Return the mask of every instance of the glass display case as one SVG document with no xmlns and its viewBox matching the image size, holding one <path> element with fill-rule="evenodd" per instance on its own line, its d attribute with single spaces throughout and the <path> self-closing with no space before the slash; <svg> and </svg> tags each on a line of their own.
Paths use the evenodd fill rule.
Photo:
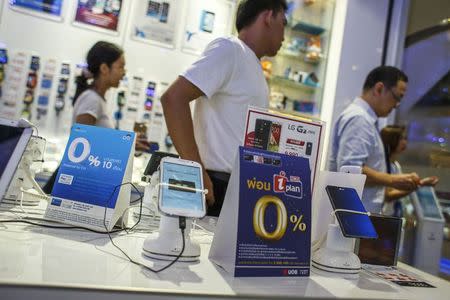
<svg viewBox="0 0 450 300">
<path fill-rule="evenodd" d="M 291 114 L 307 115 L 319 118 L 321 110 L 328 51 L 331 35 L 331 27 L 335 2 L 328 0 L 297 0 L 288 2 L 288 8 L 287 15 L 288 23 L 285 30 L 285 40 L 282 47 L 274 58 L 262 58 L 262 64 L 269 82 L 271 93 L 270 107 Z"/>
</svg>

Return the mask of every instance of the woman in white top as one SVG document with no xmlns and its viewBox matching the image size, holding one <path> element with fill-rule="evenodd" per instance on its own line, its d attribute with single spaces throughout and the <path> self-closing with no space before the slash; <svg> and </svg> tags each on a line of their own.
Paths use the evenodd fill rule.
<svg viewBox="0 0 450 300">
<path fill-rule="evenodd" d="M 385 148 L 387 169 L 389 174 L 401 174 L 402 172 L 401 166 L 397 160 L 399 155 L 406 150 L 407 144 L 406 130 L 404 126 L 391 125 L 381 129 L 381 136 Z M 392 216 L 401 217 L 403 216 L 403 211 L 402 202 L 406 200 L 405 198 L 409 197 L 410 191 L 400 190 L 392 188 L 386 188 L 385 199 L 382 210 L 383 214 Z M 425 177 L 418 182 L 419 187 L 424 185 L 433 186 L 437 184 L 439 180 L 437 176 Z"/>
<path fill-rule="evenodd" d="M 121 80 L 125 74 L 125 60 L 123 51 L 118 45 L 103 41 L 99 41 L 92 46 L 87 55 L 87 65 L 82 74 L 76 78 L 77 88 L 73 102 L 73 116 L 72 123 L 76 123 L 110 128 L 114 128 L 107 107 L 107 103 L 105 97 L 107 90 L 113 87 L 118 87 Z M 138 137 L 136 140 L 136 150 L 144 151 L 148 151 L 149 147 L 149 143 L 144 138 Z M 56 176 L 57 169 L 43 188 L 47 194 L 51 193 Z"/>
<path fill-rule="evenodd" d="M 107 109 L 107 104 L 105 98 L 105 94 L 108 89 L 113 87 L 117 87 L 125 74 L 125 60 L 123 50 L 117 45 L 104 41 L 100 41 L 92 46 L 87 55 L 87 66 L 81 75 L 76 78 L 77 88 L 73 102 L 73 123 L 77 123 L 112 128 L 114 127 Z M 93 82 L 87 84 L 91 78 Z"/>
</svg>

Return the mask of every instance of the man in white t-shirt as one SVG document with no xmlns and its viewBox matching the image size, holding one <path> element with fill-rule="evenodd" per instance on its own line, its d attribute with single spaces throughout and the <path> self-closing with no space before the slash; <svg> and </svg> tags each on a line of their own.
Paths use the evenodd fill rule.
<svg viewBox="0 0 450 300">
<path fill-rule="evenodd" d="M 220 38 L 213 41 L 207 46 L 200 58 L 175 80 L 162 97 L 162 103 L 169 133 L 181 158 L 200 162 L 204 169 L 204 183 L 209 192 L 206 196 L 209 208 L 207 214 L 217 216 L 220 212 L 233 163 L 244 134 L 247 106 L 268 107 L 269 91 L 260 62 L 260 57 L 276 55 L 284 39 L 284 28 L 286 24 L 285 12 L 287 8 L 286 0 L 243 0 L 239 3 L 236 19 L 237 37 Z M 196 99 L 193 119 L 189 103 Z"/>
</svg>

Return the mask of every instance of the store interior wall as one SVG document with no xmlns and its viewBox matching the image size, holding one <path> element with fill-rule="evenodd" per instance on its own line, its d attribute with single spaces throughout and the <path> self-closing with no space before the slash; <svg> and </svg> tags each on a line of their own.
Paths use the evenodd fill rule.
<svg viewBox="0 0 450 300">
<path fill-rule="evenodd" d="M 175 39 L 176 43 L 174 49 L 156 46 L 138 41 L 132 39 L 130 22 L 137 2 L 130 0 L 123 0 L 122 4 L 121 19 L 119 25 L 119 33 L 115 35 L 104 31 L 99 31 L 73 26 L 72 22 L 78 1 L 64 1 L 62 22 L 58 22 L 33 16 L 10 9 L 8 1 L 0 0 L 1 9 L 0 24 L 0 42 L 4 43 L 10 55 L 17 51 L 23 51 L 29 55 L 34 54 L 40 56 L 42 65 L 49 57 L 57 60 L 59 65 L 62 61 L 71 63 L 73 77 L 74 65 L 84 62 L 88 50 L 96 41 L 103 40 L 121 45 L 125 50 L 126 67 L 128 78 L 137 75 L 143 77 L 145 86 L 147 81 L 153 81 L 157 83 L 157 96 L 162 92 L 158 86 L 161 82 L 170 83 L 193 62 L 197 59 L 197 55 L 186 53 L 180 50 L 183 22 L 185 18 L 186 8 L 190 1 L 180 0 L 181 7 L 179 16 L 181 24 L 177 30 Z M 64 116 L 63 133 L 44 130 L 41 130 L 50 136 L 63 139 L 67 138 L 71 120 L 71 105 L 66 105 Z M 55 124 L 55 114 L 49 113 L 47 124 Z M 115 101 L 108 101 L 111 111 L 115 110 Z M 50 100 L 49 107 L 53 106 L 54 96 Z M 72 78 L 71 89 L 75 88 Z"/>
</svg>

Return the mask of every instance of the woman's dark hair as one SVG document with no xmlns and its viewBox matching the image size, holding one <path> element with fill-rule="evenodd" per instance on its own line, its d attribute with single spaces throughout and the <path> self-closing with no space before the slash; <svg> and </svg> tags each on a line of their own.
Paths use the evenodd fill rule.
<svg viewBox="0 0 450 300">
<path fill-rule="evenodd" d="M 241 0 L 238 7 L 236 18 L 236 28 L 238 32 L 245 27 L 251 25 L 256 19 L 260 13 L 266 10 L 272 10 L 275 14 L 282 10 L 286 11 L 287 7 L 286 0 Z"/>
<path fill-rule="evenodd" d="M 381 66 L 374 69 L 368 74 L 366 78 L 363 86 L 363 90 L 366 91 L 374 87 L 376 83 L 381 82 L 385 85 L 387 89 L 393 88 L 397 85 L 398 81 L 408 82 L 408 78 L 406 74 L 402 71 L 395 67 L 391 66 Z"/>
<path fill-rule="evenodd" d="M 390 162 L 390 157 L 392 153 L 398 146 L 402 138 L 406 138 L 406 130 L 405 126 L 397 125 L 388 125 L 382 129 L 380 133 L 383 143 L 385 151 L 385 155 L 388 173 L 391 173 Z"/>
<path fill-rule="evenodd" d="M 124 54 L 123 49 L 116 45 L 105 41 L 99 41 L 93 45 L 87 54 L 86 60 L 87 64 L 87 70 L 95 80 L 98 76 L 100 71 L 100 67 L 104 62 L 107 66 L 111 67 L 112 64 Z M 77 89 L 72 104 L 74 105 L 77 99 L 83 92 L 89 88 L 88 79 L 89 79 L 83 71 L 82 74 L 76 78 Z"/>
</svg>

